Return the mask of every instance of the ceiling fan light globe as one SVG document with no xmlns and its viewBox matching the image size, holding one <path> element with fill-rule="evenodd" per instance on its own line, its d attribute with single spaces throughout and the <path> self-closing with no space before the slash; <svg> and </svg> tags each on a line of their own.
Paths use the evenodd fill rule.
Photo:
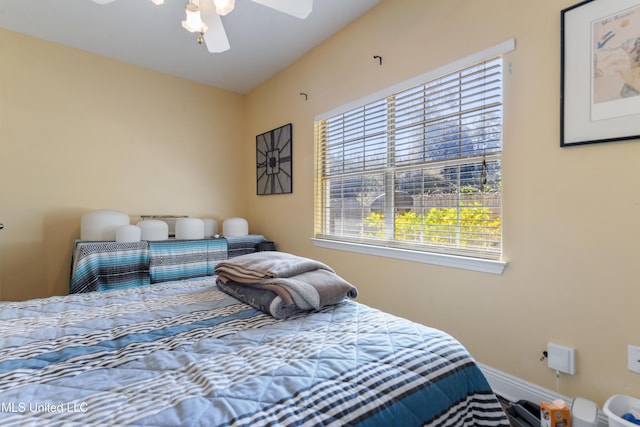
<svg viewBox="0 0 640 427">
<path fill-rule="evenodd" d="M 189 21 L 184 20 L 182 22 L 181 20 L 182 27 L 186 30 L 190 32 L 194 32 L 196 31 L 192 28 L 190 26 L 188 22 Z"/>
<path fill-rule="evenodd" d="M 188 31 L 192 33 L 199 33 L 203 34 L 207 32 L 207 28 L 206 24 L 202 23 L 201 22 L 199 26 L 193 27 L 188 21 L 184 20 L 182 22 L 182 27 Z"/>
<path fill-rule="evenodd" d="M 233 10 L 235 6 L 235 0 L 214 0 L 214 3 L 216 7 L 216 13 L 221 16 L 225 16 Z"/>
<path fill-rule="evenodd" d="M 199 13 L 200 8 L 199 7 L 197 4 L 192 2 L 188 2 L 185 7 L 185 8 L 187 15 L 194 13 Z"/>
<path fill-rule="evenodd" d="M 186 19 L 182 21 L 182 25 L 187 31 L 192 32 L 202 32 L 206 31 L 206 27 L 201 18 L 200 11 L 197 5 L 193 3 L 188 3 L 185 8 L 186 14 Z"/>
<path fill-rule="evenodd" d="M 150 0 L 156 5 L 160 5 L 164 4 L 164 0 Z"/>
</svg>

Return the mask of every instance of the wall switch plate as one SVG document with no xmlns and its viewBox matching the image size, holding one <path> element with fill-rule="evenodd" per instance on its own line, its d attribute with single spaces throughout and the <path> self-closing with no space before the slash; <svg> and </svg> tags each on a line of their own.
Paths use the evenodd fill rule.
<svg viewBox="0 0 640 427">
<path fill-rule="evenodd" d="M 552 343 L 549 343 L 547 348 L 548 358 L 548 367 L 554 370 L 572 375 L 575 375 L 575 349 L 573 348 L 567 347 Z"/>
<path fill-rule="evenodd" d="M 628 370 L 632 371 L 636 373 L 640 373 L 640 347 L 638 346 L 628 345 Z"/>
</svg>

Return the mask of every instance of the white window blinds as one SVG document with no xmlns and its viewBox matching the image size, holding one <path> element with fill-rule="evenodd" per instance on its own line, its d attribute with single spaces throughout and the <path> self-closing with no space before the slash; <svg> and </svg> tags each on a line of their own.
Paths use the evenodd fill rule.
<svg viewBox="0 0 640 427">
<path fill-rule="evenodd" d="M 315 235 L 319 238 L 499 260 L 502 250 L 501 157 L 502 145 L 502 58 L 498 56 L 472 65 L 317 121 L 315 125 L 316 156 Z"/>
</svg>

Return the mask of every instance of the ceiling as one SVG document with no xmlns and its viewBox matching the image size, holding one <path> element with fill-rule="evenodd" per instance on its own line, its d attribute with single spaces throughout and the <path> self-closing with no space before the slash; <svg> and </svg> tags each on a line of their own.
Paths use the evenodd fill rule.
<svg viewBox="0 0 640 427">
<path fill-rule="evenodd" d="M 183 29 L 180 22 L 185 18 L 184 8 L 188 0 L 165 0 L 165 4 L 157 6 L 148 0 L 118 0 L 103 6 L 88 0 L 0 0 L 0 27 L 87 51 L 107 57 L 194 81 L 240 93 L 247 93 L 374 6 L 382 0 L 315 0 L 312 13 L 307 19 L 302 20 L 255 3 L 249 0 L 236 0 L 236 8 L 222 19 L 231 47 L 227 52 L 211 54 L 205 46 L 196 44 L 196 35 Z"/>
</svg>

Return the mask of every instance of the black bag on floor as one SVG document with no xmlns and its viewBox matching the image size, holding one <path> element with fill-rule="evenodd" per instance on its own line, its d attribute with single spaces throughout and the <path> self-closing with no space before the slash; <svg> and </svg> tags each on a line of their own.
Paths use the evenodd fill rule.
<svg viewBox="0 0 640 427">
<path fill-rule="evenodd" d="M 540 427 L 541 423 L 540 418 L 540 406 L 532 402 L 525 400 L 520 400 L 510 404 L 507 408 L 506 412 L 512 425 L 515 427 Z"/>
</svg>

